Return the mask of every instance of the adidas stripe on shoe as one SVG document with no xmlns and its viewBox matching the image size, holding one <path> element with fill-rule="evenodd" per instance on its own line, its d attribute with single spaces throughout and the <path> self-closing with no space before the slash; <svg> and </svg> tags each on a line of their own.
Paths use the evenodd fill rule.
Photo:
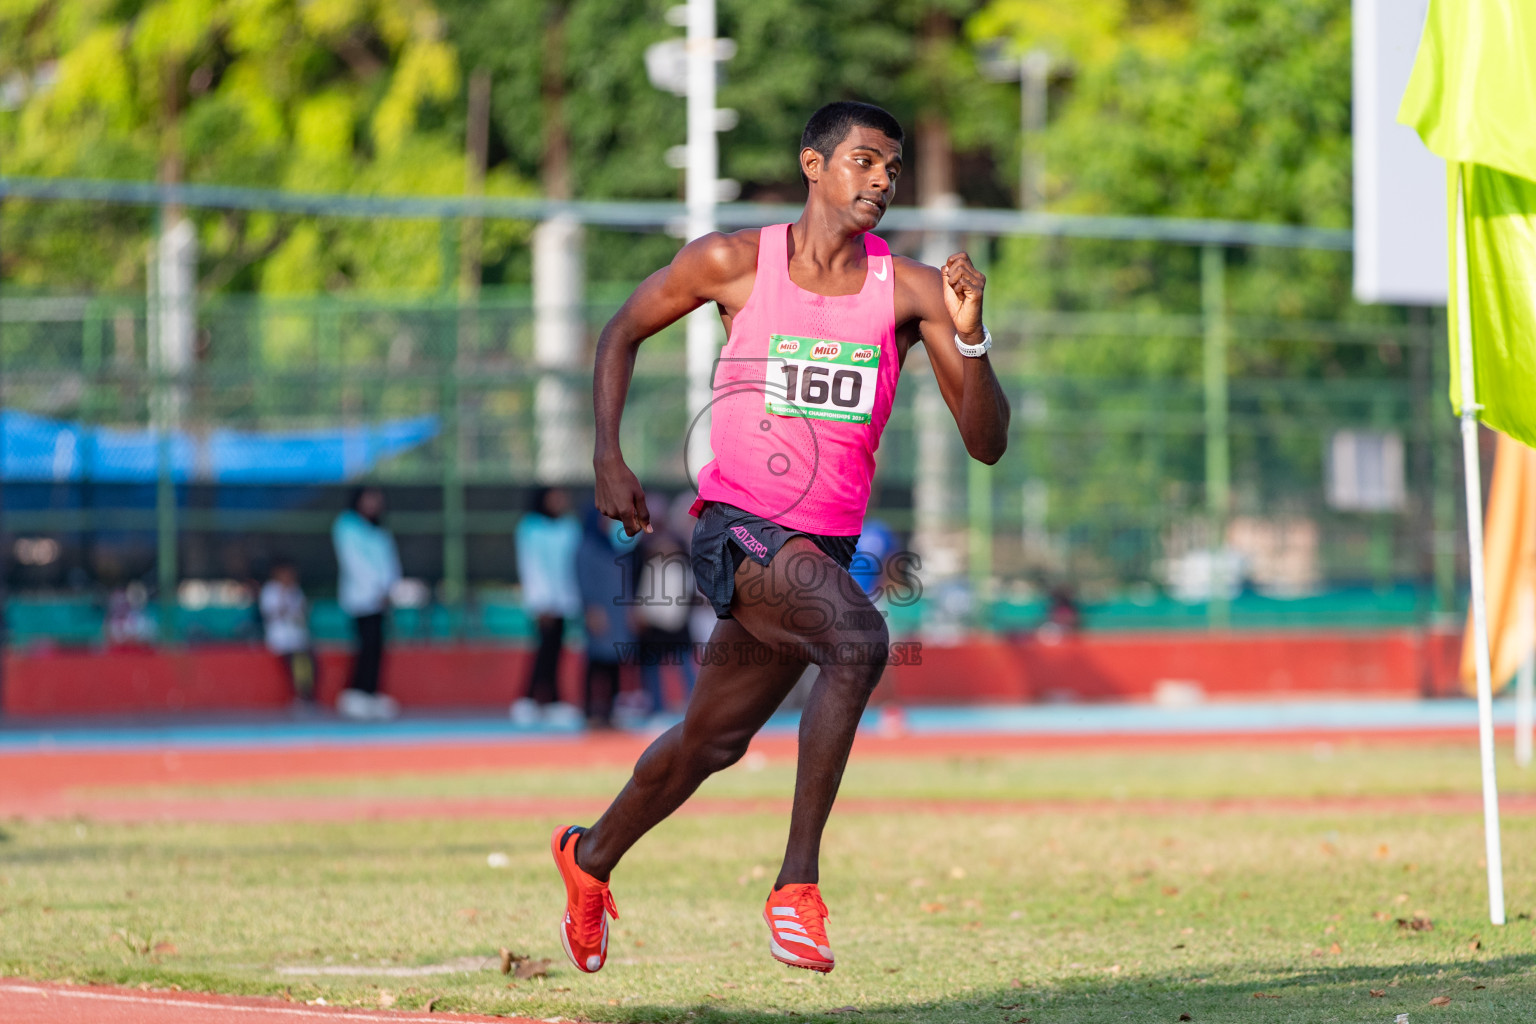
<svg viewBox="0 0 1536 1024">
<path fill-rule="evenodd" d="M 829 915 L 816 884 L 788 884 L 770 893 L 762 915 L 770 928 L 770 951 L 774 958 L 787 965 L 827 973 L 835 967 L 835 959 L 826 934 L 825 920 Z"/>
</svg>

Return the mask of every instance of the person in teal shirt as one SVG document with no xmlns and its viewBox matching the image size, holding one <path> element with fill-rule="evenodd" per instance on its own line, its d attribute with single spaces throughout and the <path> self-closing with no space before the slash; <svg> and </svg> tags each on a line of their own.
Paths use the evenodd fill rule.
<svg viewBox="0 0 1536 1024">
<path fill-rule="evenodd" d="M 572 705 L 559 701 L 558 668 L 567 621 L 581 614 L 582 606 L 576 575 L 576 554 L 582 527 L 571 511 L 571 500 L 566 490 L 549 486 L 535 491 L 529 512 L 520 519 L 515 532 L 516 552 L 524 609 L 537 628 L 537 647 L 522 697 L 511 705 L 511 718 L 516 724 L 529 725 L 541 722 L 573 726 L 581 721 L 582 713 Z"/>
</svg>

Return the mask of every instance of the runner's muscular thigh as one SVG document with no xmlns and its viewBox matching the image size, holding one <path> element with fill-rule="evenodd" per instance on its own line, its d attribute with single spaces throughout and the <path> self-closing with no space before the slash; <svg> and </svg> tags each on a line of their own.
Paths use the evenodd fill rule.
<svg viewBox="0 0 1536 1024">
<path fill-rule="evenodd" d="M 718 622 L 709 642 L 684 719 L 685 740 L 692 742 L 731 736 L 737 732 L 748 739 L 778 707 L 805 669 L 807 662 L 775 656 L 766 660 L 752 656 L 752 648 L 761 643 L 736 619 L 725 619 Z"/>
<path fill-rule="evenodd" d="M 799 535 L 788 539 L 767 567 L 745 558 L 736 576 L 736 590 L 730 611 L 754 638 L 775 648 L 782 643 L 888 643 L 888 634 L 882 614 L 848 573 L 809 539 Z"/>
</svg>

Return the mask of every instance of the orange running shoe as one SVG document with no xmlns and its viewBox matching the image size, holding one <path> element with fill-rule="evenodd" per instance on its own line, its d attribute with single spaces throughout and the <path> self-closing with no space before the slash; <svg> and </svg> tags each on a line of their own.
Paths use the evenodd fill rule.
<svg viewBox="0 0 1536 1024">
<path fill-rule="evenodd" d="M 551 851 L 566 888 L 567 902 L 565 915 L 559 928 L 564 950 L 578 970 L 589 973 L 597 972 L 605 964 L 609 932 L 607 916 L 617 919 L 619 915 L 607 882 L 600 881 L 579 867 L 575 855 L 578 841 L 587 829 L 577 826 L 560 826 L 555 829 L 551 841 Z"/>
<path fill-rule="evenodd" d="M 825 919 L 829 914 L 816 884 L 787 884 L 770 894 L 763 915 L 770 928 L 770 951 L 774 958 L 787 965 L 827 973 L 835 967 L 835 959 L 826 934 Z"/>
</svg>

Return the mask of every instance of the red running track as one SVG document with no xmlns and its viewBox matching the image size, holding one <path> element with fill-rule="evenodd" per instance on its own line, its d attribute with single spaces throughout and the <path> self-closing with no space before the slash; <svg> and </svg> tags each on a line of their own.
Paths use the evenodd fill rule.
<svg viewBox="0 0 1536 1024">
<path fill-rule="evenodd" d="M 507 821 L 546 819 L 594 820 L 606 809 L 609 799 L 586 797 L 430 798 L 363 798 L 347 797 L 130 798 L 66 796 L 0 803 L 0 817 L 29 821 L 75 819 L 117 823 L 188 822 L 242 824 L 281 822 L 327 823 L 356 821 L 493 819 Z M 837 801 L 837 814 L 964 814 L 990 816 L 1047 814 L 1132 815 L 1162 816 L 1228 814 L 1345 815 L 1395 813 L 1478 815 L 1483 798 L 1474 793 L 1356 796 L 1270 796 L 1211 799 L 1145 798 L 1105 799 L 925 799 L 845 797 Z M 694 797 L 673 816 L 722 815 L 769 813 L 788 817 L 793 805 L 789 798 L 726 798 Z M 1536 794 L 1505 794 L 1500 795 L 1500 812 L 1506 816 L 1536 815 Z"/>
<path fill-rule="evenodd" d="M 105 751 L 37 751 L 0 753 L 0 818 L 43 820 L 80 816 L 103 821 L 204 821 L 237 822 L 458 818 L 539 818 L 600 813 L 607 800 L 588 798 L 551 799 L 517 794 L 475 798 L 282 797 L 196 793 L 201 787 L 308 779 L 403 776 L 579 767 L 629 767 L 649 741 L 641 735 L 610 734 L 547 742 L 332 747 Z M 1367 733 L 1355 736 L 1323 731 L 1279 734 L 1068 736 L 964 735 L 890 737 L 861 734 L 855 745 L 855 758 L 927 758 L 1025 756 L 1088 750 L 1120 751 L 1353 742 L 1382 743 L 1471 742 L 1465 730 Z M 1202 813 L 1239 810 L 1292 812 L 1345 810 L 1474 812 L 1480 798 L 1470 795 L 1308 799 L 1279 798 L 1236 801 L 893 801 L 846 799 L 838 804 L 842 812 L 908 810 L 1020 813 L 1073 810 L 1157 813 Z M 787 800 L 726 800 L 701 798 L 684 807 L 687 813 L 742 813 L 786 810 Z M 772 736 L 755 739 L 751 751 L 770 762 L 793 762 L 798 747 L 794 736 Z M 1536 813 L 1536 804 L 1510 793 L 1503 798 L 1509 813 Z M 133 787 L 182 786 L 185 791 L 172 794 L 134 793 Z"/>
<path fill-rule="evenodd" d="M 498 742 L 275 748 L 87 751 L 77 750 L 0 752 L 0 817 L 8 802 L 84 787 L 220 785 L 320 778 L 381 777 L 560 768 L 629 767 L 646 747 L 650 737 L 619 733 L 531 743 Z M 1384 744 L 1475 743 L 1475 734 L 1465 729 L 1355 731 L 1313 730 L 1278 733 L 1107 734 L 1076 735 L 961 734 L 893 737 L 860 733 L 853 751 L 853 758 L 933 758 L 1027 756 L 1066 753 L 1301 746 L 1352 743 Z M 772 761 L 791 761 L 796 757 L 797 741 L 792 735 L 755 738 L 750 750 Z"/>
<path fill-rule="evenodd" d="M 369 1010 L 285 1002 L 281 1000 L 166 991 L 149 991 L 103 986 L 71 986 L 14 979 L 0 979 L 0 1019 L 6 1024 L 233 1024 L 244 1021 L 253 1024 L 323 1024 L 342 1021 L 363 1021 L 379 1024 L 394 1021 L 431 1021 L 464 1024 L 540 1024 L 529 1018 Z"/>
</svg>

